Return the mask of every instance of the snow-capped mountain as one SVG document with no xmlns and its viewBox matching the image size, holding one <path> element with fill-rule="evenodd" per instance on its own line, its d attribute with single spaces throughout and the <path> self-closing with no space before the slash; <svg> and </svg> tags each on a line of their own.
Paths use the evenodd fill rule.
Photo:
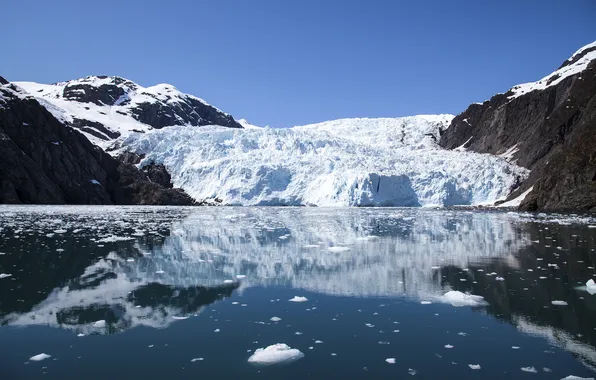
<svg viewBox="0 0 596 380">
<path fill-rule="evenodd" d="M 196 200 L 231 205 L 401 206 L 489 205 L 507 198 L 527 209 L 596 210 L 594 182 L 596 165 L 591 158 L 596 152 L 594 129 L 596 85 L 596 42 L 581 48 L 552 73 L 538 81 L 519 85 L 482 103 L 475 103 L 458 116 L 442 115 L 376 119 L 343 119 L 287 129 L 260 128 L 244 120 L 239 121 L 196 97 L 182 93 L 168 84 L 145 88 L 120 77 L 95 76 L 49 85 L 26 82 L 16 82 L 66 126 L 79 130 L 92 142 L 113 154 L 132 153 L 125 162 L 144 168 L 155 164 L 160 172 L 168 171 L 174 186 L 181 188 Z"/>
<path fill-rule="evenodd" d="M 509 163 L 504 158 L 468 152 L 444 150 L 437 145 L 440 133 L 448 127 L 453 115 L 428 115 L 400 118 L 364 119 L 345 119 L 286 129 L 258 128 L 232 129 L 213 126 L 196 130 L 185 127 L 173 127 L 132 134 L 121 141 L 122 151 L 131 151 L 144 157 L 139 166 L 162 163 L 172 176 L 172 182 L 197 200 L 213 199 L 228 205 L 305 205 L 328 206 L 439 206 L 491 204 L 505 197 L 528 175 L 528 171 Z"/>
<path fill-rule="evenodd" d="M 439 145 L 450 150 L 463 146 L 470 151 L 499 155 L 516 164 L 531 170 L 531 175 L 511 197 L 524 198 L 520 206 L 526 210 L 588 211 L 596 212 L 596 162 L 593 158 L 596 153 L 596 41 L 579 49 L 556 70 L 538 81 L 514 86 L 505 93 L 496 95 L 482 103 L 474 103 L 454 118 L 450 126 L 441 137 Z"/>
<path fill-rule="evenodd" d="M 18 86 L 24 89 L 39 100 L 58 119 L 81 131 L 89 140 L 103 148 L 109 147 L 112 141 L 120 136 L 126 136 L 132 132 L 142 133 L 150 130 L 176 125 L 194 126 L 213 125 L 237 128 L 243 128 L 231 115 L 225 113 L 197 97 L 180 92 L 173 85 L 161 84 L 149 87 L 143 87 L 129 80 L 116 76 L 88 76 L 80 79 L 48 85 L 31 82 L 13 82 Z"/>
</svg>

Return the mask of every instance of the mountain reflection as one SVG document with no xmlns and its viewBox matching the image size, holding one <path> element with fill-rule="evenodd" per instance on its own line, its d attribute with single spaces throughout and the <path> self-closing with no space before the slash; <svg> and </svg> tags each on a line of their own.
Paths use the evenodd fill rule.
<svg viewBox="0 0 596 380">
<path fill-rule="evenodd" d="M 572 352 L 588 363 L 596 364 L 596 333 L 593 322 L 596 316 L 596 298 L 577 288 L 594 275 L 596 231 L 580 224 L 568 225 L 555 224 L 528 214 L 409 209 L 226 208 L 31 208 L 17 213 L 1 212 L 0 270 L 13 276 L 1 279 L 0 322 L 6 325 L 45 324 L 87 333 L 112 333 L 138 326 L 165 327 L 180 317 L 197 314 L 206 306 L 249 286 L 286 286 L 334 296 L 371 297 L 403 297 L 434 300 L 448 290 L 458 290 L 483 296 L 489 304 L 482 309 L 528 333 L 539 334 Z M 555 300 L 565 300 L 569 306 L 557 307 L 550 303 Z M 106 320 L 106 329 L 94 327 L 94 321 Z"/>
</svg>

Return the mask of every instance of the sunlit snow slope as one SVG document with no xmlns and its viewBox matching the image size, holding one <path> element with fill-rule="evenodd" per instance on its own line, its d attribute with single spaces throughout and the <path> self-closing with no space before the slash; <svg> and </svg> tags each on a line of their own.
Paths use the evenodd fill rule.
<svg viewBox="0 0 596 380">
<path fill-rule="evenodd" d="M 51 84 L 41 84 L 33 82 L 14 82 L 32 95 L 56 117 L 64 123 L 79 130 L 93 143 L 105 149 L 110 146 L 117 137 L 124 137 L 133 132 L 139 133 L 174 125 L 184 125 L 190 127 L 196 127 L 206 125 L 218 125 L 226 127 L 243 128 L 230 114 L 225 113 L 201 99 L 192 95 L 182 93 L 170 84 L 160 84 L 149 87 L 143 87 L 127 79 L 115 76 L 88 76 L 79 79 Z"/>
<path fill-rule="evenodd" d="M 175 186 L 180 187 L 197 200 L 218 200 L 227 205 L 302 205 L 335 206 L 437 206 L 490 204 L 507 196 L 527 175 L 528 171 L 491 155 L 443 150 L 436 145 L 440 131 L 447 128 L 453 115 L 429 115 L 402 118 L 380 119 L 345 119 L 286 129 L 257 128 L 235 129 L 212 126 L 200 128 L 174 127 L 132 134 L 122 140 L 123 149 L 146 155 L 140 166 L 152 163 L 163 164 L 171 174 Z"/>
</svg>

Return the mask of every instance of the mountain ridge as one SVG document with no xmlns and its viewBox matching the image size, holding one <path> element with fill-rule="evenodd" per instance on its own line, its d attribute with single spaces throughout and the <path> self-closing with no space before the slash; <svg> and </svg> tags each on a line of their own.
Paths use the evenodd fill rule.
<svg viewBox="0 0 596 380">
<path fill-rule="evenodd" d="M 473 103 L 459 115 L 421 115 L 407 118 L 341 119 L 280 130 L 254 126 L 243 119 L 239 120 L 192 95 L 184 94 L 167 84 L 144 87 L 119 76 L 93 76 L 46 85 L 29 82 L 15 82 L 29 93 L 21 100 L 34 99 L 63 125 L 79 131 L 91 142 L 126 164 L 140 169 L 144 178 L 168 189 L 174 185 L 190 191 L 194 198 L 224 200 L 223 204 L 294 204 L 333 205 L 340 199 L 347 205 L 487 205 L 494 202 L 527 210 L 580 211 L 596 212 L 596 58 L 596 41 L 579 49 L 550 74 L 535 82 L 520 84 L 481 103 Z M 317 193 L 327 189 L 329 198 L 306 194 L 304 189 Z M 315 165 L 306 171 L 290 163 L 301 160 L 303 165 Z M 475 160 L 489 166 L 477 168 Z M 234 160 L 243 163 L 244 167 L 235 167 Z M 14 86 L 3 79 L 2 86 Z M 318 165 L 326 159 L 327 167 Z M 342 167 L 343 173 L 333 171 Z"/>
<path fill-rule="evenodd" d="M 596 56 L 596 41 L 581 48 L 552 73 L 537 81 L 515 86 L 505 93 L 495 95 L 485 102 L 472 104 L 464 111 L 455 117 L 441 138 L 440 145 L 447 149 L 454 149 L 461 146 L 470 151 L 500 155 L 521 166 L 531 170 L 530 176 L 508 199 L 514 198 L 532 188 L 521 204 L 522 210 L 579 211 L 596 211 L 596 172 L 596 163 L 592 157 L 596 152 Z"/>
</svg>

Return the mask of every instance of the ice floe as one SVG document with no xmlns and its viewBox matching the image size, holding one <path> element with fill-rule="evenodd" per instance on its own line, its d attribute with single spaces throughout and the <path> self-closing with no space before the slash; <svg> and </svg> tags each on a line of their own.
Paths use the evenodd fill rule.
<svg viewBox="0 0 596 380">
<path fill-rule="evenodd" d="M 586 282 L 586 290 L 592 295 L 596 294 L 596 282 L 592 279 L 591 279 Z"/>
<path fill-rule="evenodd" d="M 297 303 L 309 301 L 308 300 L 306 297 L 302 296 L 295 296 L 291 299 L 288 300 L 291 302 L 297 302 Z"/>
<path fill-rule="evenodd" d="M 305 356 L 300 350 L 294 349 L 283 343 L 280 343 L 272 345 L 265 348 L 256 349 L 253 355 L 248 358 L 248 362 L 254 364 L 264 365 L 283 364 L 292 362 L 300 359 Z"/>
<path fill-rule="evenodd" d="M 44 353 L 40 353 L 40 354 L 35 355 L 29 358 L 32 361 L 41 361 L 47 359 L 51 357 L 52 356 Z"/>
<path fill-rule="evenodd" d="M 482 296 L 467 294 L 463 293 L 459 291 L 447 291 L 441 298 L 442 302 L 449 303 L 453 306 L 457 307 L 466 306 L 483 306 L 487 304 Z"/>
<path fill-rule="evenodd" d="M 566 306 L 569 304 L 565 301 L 559 300 L 555 300 L 551 301 L 552 306 L 553 305 L 560 306 Z"/>
<path fill-rule="evenodd" d="M 523 367 L 522 366 L 521 371 L 525 372 L 534 373 L 538 373 L 538 372 L 535 367 L 531 366 L 527 367 Z"/>
</svg>

